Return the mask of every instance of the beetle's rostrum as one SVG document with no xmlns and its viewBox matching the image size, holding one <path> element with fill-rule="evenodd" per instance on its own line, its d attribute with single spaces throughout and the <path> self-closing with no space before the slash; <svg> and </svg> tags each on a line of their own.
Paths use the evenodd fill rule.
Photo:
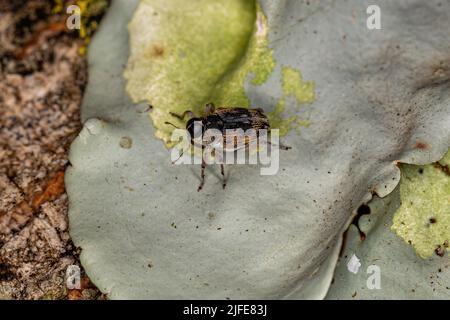
<svg viewBox="0 0 450 320">
<path fill-rule="evenodd" d="M 195 117 L 192 111 L 186 111 L 180 115 L 171 112 L 170 114 L 183 121 L 188 115 L 189 119 L 186 123 L 186 129 L 190 136 L 192 146 L 196 145 L 202 148 L 206 147 L 204 136 L 207 131 L 212 129 L 217 130 L 222 134 L 221 146 L 232 146 L 228 151 L 236 151 L 239 147 L 237 141 L 244 139 L 243 147 L 247 148 L 252 142 L 255 142 L 258 137 L 260 130 L 270 130 L 269 120 L 265 114 L 263 109 L 259 108 L 216 108 L 212 102 L 205 105 L 205 115 L 202 117 Z M 201 173 L 201 181 L 197 191 L 200 191 L 203 187 L 205 179 L 205 174 L 206 162 L 202 156 Z M 220 164 L 221 168 L 221 173 L 223 180 L 222 186 L 225 190 L 226 184 L 226 180 L 224 170 L 224 164 Z M 242 137 L 240 133 L 252 129 L 256 134 L 253 136 L 248 136 Z M 279 144 L 278 147 L 283 150 L 289 150 L 289 147 Z M 164 123 L 179 128 L 168 121 Z M 200 136 L 201 145 L 196 144 Z M 182 152 L 179 157 L 183 156 Z M 267 144 L 271 144 L 268 140 Z"/>
</svg>

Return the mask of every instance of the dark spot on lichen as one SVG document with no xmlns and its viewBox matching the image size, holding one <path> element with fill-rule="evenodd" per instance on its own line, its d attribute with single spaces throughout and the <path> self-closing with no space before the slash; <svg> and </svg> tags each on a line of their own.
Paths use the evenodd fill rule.
<svg viewBox="0 0 450 320">
<path fill-rule="evenodd" d="M 437 222 L 436 218 L 432 217 L 429 219 L 429 223 L 434 224 Z"/>
<path fill-rule="evenodd" d="M 132 146 L 132 139 L 129 137 L 122 137 L 120 140 L 119 144 L 121 148 L 128 149 L 130 149 Z"/>
<path fill-rule="evenodd" d="M 445 254 L 445 250 L 444 246 L 438 245 L 435 250 L 436 255 L 437 255 L 441 257 L 443 257 Z"/>
<path fill-rule="evenodd" d="M 414 146 L 414 148 L 418 149 L 423 150 L 428 148 L 428 145 L 426 143 L 418 141 Z"/>
<path fill-rule="evenodd" d="M 435 162 L 437 163 L 434 163 L 434 167 L 440 170 L 447 175 L 449 175 L 450 177 L 450 169 L 448 165 L 444 165 L 439 162 Z"/>
<path fill-rule="evenodd" d="M 154 58 L 158 58 L 163 56 L 165 52 L 165 48 L 159 45 L 153 45 L 151 49 L 151 56 Z"/>
</svg>

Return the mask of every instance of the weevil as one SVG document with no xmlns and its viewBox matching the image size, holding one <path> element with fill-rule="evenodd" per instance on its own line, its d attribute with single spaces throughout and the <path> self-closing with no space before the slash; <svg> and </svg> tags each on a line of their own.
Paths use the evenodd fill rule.
<svg viewBox="0 0 450 320">
<path fill-rule="evenodd" d="M 169 113 L 183 122 L 186 117 L 190 117 L 186 123 L 186 129 L 189 133 L 191 138 L 191 145 L 194 145 L 194 137 L 202 136 L 201 142 L 205 140 L 203 134 L 209 129 L 216 129 L 222 132 L 223 145 L 228 145 L 227 141 L 235 142 L 236 137 L 229 134 L 230 130 L 237 129 L 241 129 L 245 131 L 249 129 L 253 129 L 258 133 L 260 129 L 270 130 L 269 120 L 265 114 L 263 109 L 259 108 L 216 108 L 212 102 L 205 105 L 204 117 L 195 117 L 193 112 L 188 110 L 181 114 Z M 205 173 L 206 163 L 202 157 L 201 172 L 201 181 L 197 191 L 202 190 L 205 180 Z M 223 181 L 222 186 L 224 190 L 227 183 L 224 170 L 224 165 L 220 163 L 221 169 L 221 173 Z M 289 150 L 290 147 L 279 144 L 279 148 L 283 150 Z M 244 147 L 247 147 L 251 142 L 246 137 Z M 168 121 L 164 123 L 179 128 Z M 202 143 L 200 147 L 204 148 L 206 145 Z M 237 150 L 233 142 L 234 149 L 229 151 Z M 194 125 L 200 123 L 200 127 Z"/>
</svg>

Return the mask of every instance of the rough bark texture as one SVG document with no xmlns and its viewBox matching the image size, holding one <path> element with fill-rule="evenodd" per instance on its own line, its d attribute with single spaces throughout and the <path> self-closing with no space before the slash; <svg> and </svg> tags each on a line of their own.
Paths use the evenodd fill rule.
<svg viewBox="0 0 450 320">
<path fill-rule="evenodd" d="M 52 13 L 52 1 L 0 1 L 0 298 L 27 299 L 97 298 L 102 296 L 84 275 L 81 290 L 67 290 L 65 283 L 66 268 L 70 265 L 79 265 L 78 252 L 72 243 L 68 231 L 67 209 L 68 201 L 64 186 L 64 171 L 68 163 L 67 157 L 70 144 L 80 130 L 79 110 L 87 76 L 86 58 L 78 53 L 83 44 L 74 33 L 68 33 L 64 26 L 65 15 Z"/>
</svg>

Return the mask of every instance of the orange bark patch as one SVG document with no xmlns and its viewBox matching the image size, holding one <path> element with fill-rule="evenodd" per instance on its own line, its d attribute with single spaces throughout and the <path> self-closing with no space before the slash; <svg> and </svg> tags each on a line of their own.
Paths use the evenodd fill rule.
<svg viewBox="0 0 450 320">
<path fill-rule="evenodd" d="M 64 21 L 60 21 L 56 22 L 52 22 L 37 30 L 33 38 L 29 41 L 20 49 L 14 53 L 14 57 L 20 61 L 28 56 L 34 51 L 40 47 L 45 43 L 46 43 L 48 39 L 56 36 L 62 32 L 66 31 L 66 25 Z"/>
<path fill-rule="evenodd" d="M 68 290 L 68 294 L 67 296 L 68 300 L 84 300 L 85 298 L 83 295 L 83 291 L 86 289 L 96 289 L 95 285 L 93 284 L 87 276 L 83 276 L 80 280 L 80 289 L 72 289 Z"/>
<path fill-rule="evenodd" d="M 46 188 L 42 193 L 35 196 L 32 202 L 32 206 L 35 210 L 36 209 L 42 204 L 60 195 L 65 192 L 64 177 L 64 171 L 59 171 L 56 175 L 48 184 Z"/>
</svg>

